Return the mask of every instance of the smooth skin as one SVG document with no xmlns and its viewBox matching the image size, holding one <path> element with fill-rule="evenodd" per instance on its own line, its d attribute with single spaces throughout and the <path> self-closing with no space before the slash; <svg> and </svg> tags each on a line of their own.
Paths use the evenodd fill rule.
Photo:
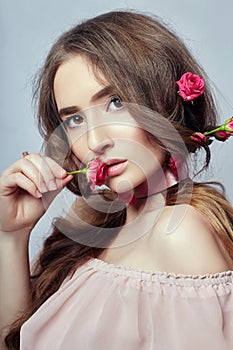
<svg viewBox="0 0 233 350">
<path fill-rule="evenodd" d="M 113 191 L 117 191 L 122 183 L 131 184 L 132 188 L 136 188 L 136 193 L 140 193 L 139 197 L 143 195 L 146 178 L 154 179 L 154 184 L 158 180 L 164 156 L 159 148 L 155 149 L 148 141 L 144 133 L 124 110 L 122 111 L 120 104 L 116 104 L 111 99 L 114 95 L 105 95 L 93 102 L 93 97 L 103 88 L 96 79 L 90 66 L 81 56 L 75 56 L 65 63 L 59 68 L 55 78 L 54 89 L 58 110 L 70 109 L 74 107 L 75 112 L 62 117 L 63 121 L 69 120 L 69 129 L 71 137 L 71 147 L 76 156 L 82 161 L 97 155 L 101 156 L 103 160 L 120 157 L 128 159 L 128 166 L 121 175 L 108 179 L 108 185 Z M 201 274 L 218 272 L 230 269 L 230 262 L 226 260 L 218 242 L 215 237 L 211 227 L 193 207 L 182 205 L 179 210 L 185 214 L 172 234 L 168 235 L 166 226 L 173 214 L 169 207 L 164 208 L 163 214 L 150 231 L 140 239 L 130 245 L 123 247 L 106 249 L 100 258 L 108 262 L 138 268 L 188 274 Z M 143 201 L 134 206 L 127 206 L 127 223 L 134 220 L 143 208 Z M 101 126 L 96 125 L 97 115 L 94 111 L 100 111 L 101 103 L 105 108 L 106 113 L 101 120 Z M 143 155 L 134 150 L 137 142 L 144 146 L 146 151 Z M 129 122 L 129 126 L 120 123 Z M 122 135 L 126 135 L 124 144 Z M 143 222 L 141 229 L 145 229 Z M 149 168 L 152 163 L 153 170 Z M 119 120 L 119 125 L 114 124 Z M 93 107 L 97 105 L 97 110 Z"/>
<path fill-rule="evenodd" d="M 112 177 L 108 178 L 107 185 L 114 191 L 119 192 L 139 186 L 137 193 L 144 187 L 145 179 L 152 176 L 156 179 L 162 171 L 161 166 L 165 158 L 164 154 L 159 147 L 155 148 L 146 137 L 144 132 L 126 110 L 113 89 L 107 89 L 105 94 L 103 89 L 108 85 L 108 83 L 104 86 L 97 81 L 91 68 L 85 60 L 79 56 L 75 56 L 60 66 L 55 77 L 54 86 L 54 90 L 57 107 L 63 121 L 67 126 L 70 142 L 70 146 L 73 152 L 82 162 L 86 163 L 97 156 L 100 156 L 102 161 L 107 162 L 112 159 L 124 159 L 128 161 L 127 167 L 120 176 Z"/>
<path fill-rule="evenodd" d="M 48 206 L 65 185 L 71 180 L 72 176 L 67 176 L 67 172 L 51 159 L 47 158 L 43 158 L 38 154 L 33 154 L 19 160 L 4 172 L 0 178 L 0 278 L 1 282 L 0 287 L 0 329 L 6 327 L 16 319 L 18 312 L 23 310 L 30 302 L 30 285 L 29 272 L 28 245 L 30 233 L 36 223 L 46 211 L 45 203 Z M 1 333 L 0 349 L 5 349 L 5 347 L 1 342 L 5 333 L 4 329 Z"/>
<path fill-rule="evenodd" d="M 142 130 L 138 128 L 131 116 L 127 116 L 130 125 L 122 125 L 122 118 L 126 116 L 118 97 L 112 91 L 101 95 L 97 94 L 104 88 L 96 79 L 91 68 L 83 58 L 76 56 L 60 66 L 55 78 L 54 89 L 58 110 L 66 110 L 65 114 L 60 113 L 63 121 L 69 120 L 68 129 L 70 133 L 71 146 L 73 151 L 80 160 L 86 162 L 94 157 L 99 156 L 105 161 L 116 158 L 127 159 L 127 168 L 119 175 L 108 179 L 108 185 L 114 191 L 125 191 L 131 188 L 137 188 L 139 194 L 143 196 L 146 178 L 155 179 L 161 174 L 161 166 L 164 160 L 164 155 L 159 148 L 155 149 L 148 141 Z M 56 196 L 73 177 L 48 157 L 43 157 L 38 154 L 31 154 L 17 161 L 3 173 L 0 180 L 0 328 L 9 325 L 16 317 L 17 313 L 25 308 L 30 302 L 30 283 L 29 276 L 28 243 L 31 231 L 37 222 L 44 214 L 48 206 Z M 171 234 L 167 235 L 167 225 L 172 215 L 171 208 L 165 207 L 159 219 L 147 233 L 131 244 L 119 248 L 106 249 L 101 257 L 105 261 L 144 270 L 157 270 L 187 274 L 198 274 L 213 273 L 228 270 L 230 266 L 223 253 L 220 242 L 217 242 L 210 226 L 196 210 L 189 206 L 185 206 L 180 208 L 186 213 L 183 219 Z M 145 203 L 140 199 L 136 205 L 127 207 L 127 223 L 132 222 L 141 211 Z M 100 124 L 96 123 L 98 119 L 94 113 L 96 106 L 105 106 L 104 122 Z M 67 113 L 69 107 L 74 107 L 72 113 Z M 132 142 L 134 147 L 129 147 Z M 138 152 L 134 151 L 138 146 Z"/>
</svg>

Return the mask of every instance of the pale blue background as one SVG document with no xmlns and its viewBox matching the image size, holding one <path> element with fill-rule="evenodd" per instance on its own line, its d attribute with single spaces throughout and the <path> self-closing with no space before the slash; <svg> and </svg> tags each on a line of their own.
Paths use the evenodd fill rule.
<svg viewBox="0 0 233 350">
<path fill-rule="evenodd" d="M 222 121 L 233 115 L 233 35 L 232 24 L 233 2 L 229 0 L 218 1 L 208 0 L 197 0 L 193 1 L 183 0 L 145 0 L 141 1 L 131 0 L 114 1 L 68 0 L 64 1 L 52 0 L 20 0 L 0 0 L 0 63 L 0 89 L 1 155 L 0 172 L 21 156 L 21 151 L 38 152 L 41 145 L 41 140 L 36 128 L 34 120 L 35 113 L 31 105 L 31 81 L 44 59 L 53 41 L 64 31 L 81 20 L 110 10 L 131 8 L 153 13 L 163 18 L 184 40 L 207 72 L 213 84 L 217 101 L 222 114 Z M 222 182 L 226 187 L 228 198 L 232 201 L 233 194 L 232 173 L 233 169 L 231 152 L 233 148 L 233 139 L 223 144 L 219 143 L 212 145 L 213 166 L 206 176 L 207 180 L 217 180 Z M 34 254 L 41 235 L 47 233 L 52 213 L 44 217 L 37 226 L 33 233 L 31 254 Z"/>
</svg>

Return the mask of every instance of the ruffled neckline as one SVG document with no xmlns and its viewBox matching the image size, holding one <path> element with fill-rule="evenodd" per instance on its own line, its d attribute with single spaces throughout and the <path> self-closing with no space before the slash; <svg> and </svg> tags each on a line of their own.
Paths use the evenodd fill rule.
<svg viewBox="0 0 233 350">
<path fill-rule="evenodd" d="M 179 274 L 171 272 L 167 272 L 148 270 L 138 270 L 133 268 L 120 265 L 114 265 L 113 263 L 109 263 L 97 258 L 93 258 L 87 262 L 87 265 L 92 268 L 106 273 L 112 273 L 119 276 L 123 276 L 131 278 L 141 280 L 139 281 L 157 282 L 167 284 L 171 284 L 183 286 L 194 285 L 198 286 L 209 285 L 228 284 L 233 284 L 233 270 L 229 270 L 212 274 L 193 275 L 189 274 Z"/>
</svg>

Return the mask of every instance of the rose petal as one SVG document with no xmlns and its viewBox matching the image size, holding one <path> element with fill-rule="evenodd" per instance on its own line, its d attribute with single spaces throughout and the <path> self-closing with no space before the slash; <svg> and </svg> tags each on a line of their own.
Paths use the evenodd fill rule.
<svg viewBox="0 0 233 350">
<path fill-rule="evenodd" d="M 230 133 L 229 133 L 225 131 L 216 131 L 214 135 L 216 139 L 223 142 L 227 140 L 230 136 Z"/>
<path fill-rule="evenodd" d="M 226 126 L 228 129 L 229 127 L 231 134 L 233 131 L 233 117 L 232 117 Z"/>
<path fill-rule="evenodd" d="M 91 184 L 90 185 L 90 189 L 93 190 L 94 190 L 95 186 L 100 186 L 104 184 L 106 180 L 107 176 L 107 167 L 106 163 L 103 162 L 97 157 L 89 163 L 89 165 L 87 169 L 87 174 L 88 180 Z"/>
<path fill-rule="evenodd" d="M 205 135 L 199 132 L 195 132 L 191 137 L 191 139 L 195 142 L 197 147 L 201 147 L 204 143 L 206 143 L 207 140 Z"/>
<path fill-rule="evenodd" d="M 179 93 L 182 98 L 186 101 L 191 101 L 198 97 L 204 93 L 205 86 L 203 78 L 190 72 L 185 72 L 182 76 L 179 81 L 175 81 L 179 87 Z"/>
</svg>

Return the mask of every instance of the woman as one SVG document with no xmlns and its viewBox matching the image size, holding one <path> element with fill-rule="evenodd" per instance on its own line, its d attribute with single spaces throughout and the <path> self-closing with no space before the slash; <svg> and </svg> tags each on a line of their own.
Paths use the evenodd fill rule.
<svg viewBox="0 0 233 350">
<path fill-rule="evenodd" d="M 188 172 L 189 155 L 203 148 L 206 152 L 206 167 L 209 162 L 211 137 L 227 139 L 231 134 L 231 120 L 220 130 L 216 130 L 216 112 L 205 75 L 183 44 L 174 34 L 154 18 L 135 13 L 122 11 L 107 13 L 78 25 L 62 35 L 53 46 L 47 58 L 38 83 L 39 99 L 39 126 L 46 142 L 45 157 L 38 154 L 27 154 L 5 171 L 0 180 L 1 206 L 1 325 L 6 327 L 17 318 L 6 338 L 6 346 L 10 349 L 76 349 L 229 349 L 233 346 L 232 321 L 233 210 L 223 195 L 210 184 L 192 182 Z M 79 196 L 65 216 L 54 221 L 52 233 L 45 242 L 30 280 L 27 250 L 30 232 L 52 201 L 65 185 Z M 108 186 L 95 188 L 95 184 Z"/>
</svg>

